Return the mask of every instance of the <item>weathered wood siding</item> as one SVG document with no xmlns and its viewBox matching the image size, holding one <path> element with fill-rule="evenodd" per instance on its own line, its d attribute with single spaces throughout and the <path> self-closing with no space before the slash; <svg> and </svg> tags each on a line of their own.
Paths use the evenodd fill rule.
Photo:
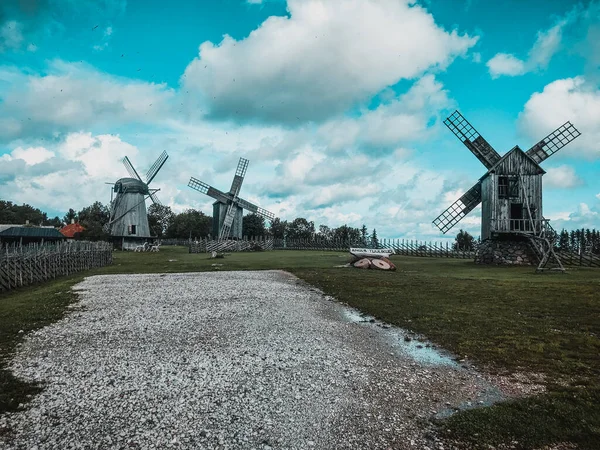
<svg viewBox="0 0 600 450">
<path fill-rule="evenodd" d="M 523 203 L 523 218 L 528 220 L 527 202 L 537 220 L 542 218 L 542 176 L 545 172 L 519 149 L 515 148 L 508 153 L 486 178 L 482 179 L 482 239 L 490 238 L 491 234 L 502 220 L 506 225 L 511 218 L 511 203 Z M 516 197 L 499 198 L 499 177 L 518 177 L 519 184 Z"/>
</svg>

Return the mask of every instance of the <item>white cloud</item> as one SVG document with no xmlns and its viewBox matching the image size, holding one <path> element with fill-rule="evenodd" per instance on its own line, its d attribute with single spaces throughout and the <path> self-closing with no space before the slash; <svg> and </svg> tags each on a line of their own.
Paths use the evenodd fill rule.
<svg viewBox="0 0 600 450">
<path fill-rule="evenodd" d="M 587 83 L 583 77 L 574 77 L 555 81 L 545 86 L 542 92 L 534 93 L 527 102 L 519 116 L 519 126 L 523 133 L 532 138 L 535 143 L 567 121 L 571 122 L 582 134 L 565 148 L 561 153 L 593 159 L 600 158 L 600 125 L 598 119 L 600 115 L 600 89 L 592 83 Z"/>
<path fill-rule="evenodd" d="M 498 53 L 487 62 L 487 64 L 490 74 L 494 79 L 502 76 L 516 76 L 537 70 L 544 69 L 547 67 L 551 59 L 559 50 L 561 45 L 563 30 L 573 19 L 575 14 L 571 13 L 568 17 L 561 20 L 554 26 L 547 30 L 538 32 L 534 43 L 528 54 L 527 59 L 522 60 L 512 54 L 504 53 Z"/>
<path fill-rule="evenodd" d="M 579 186 L 583 184 L 583 180 L 578 177 L 573 167 L 566 165 L 560 165 L 562 166 L 546 168 L 547 172 L 544 177 L 544 185 L 548 187 L 561 188 L 567 189 Z"/>
<path fill-rule="evenodd" d="M 567 215 L 559 213 L 553 221 L 552 225 L 556 230 L 560 230 L 564 228 L 568 230 L 572 230 L 584 228 L 598 228 L 600 225 L 600 213 L 597 207 L 591 207 L 587 204 L 582 202 L 578 205 L 576 209 Z"/>
<path fill-rule="evenodd" d="M 327 143 L 330 150 L 337 151 L 360 145 L 371 153 L 384 152 L 408 141 L 419 140 L 424 140 L 431 134 L 430 123 L 439 121 L 441 112 L 447 109 L 453 105 L 453 101 L 449 99 L 448 93 L 432 74 L 428 74 L 417 81 L 406 93 L 387 103 L 382 104 L 373 110 L 364 110 L 358 118 L 334 119 L 327 122 L 319 128 L 318 133 Z"/>
<path fill-rule="evenodd" d="M 503 75 L 514 76 L 526 73 L 525 62 L 510 54 L 502 53 L 498 53 L 491 59 L 486 64 L 493 79 L 495 79 Z"/>
<path fill-rule="evenodd" d="M 25 148 L 19 147 L 11 152 L 11 157 L 15 159 L 20 159 L 25 161 L 27 165 L 33 165 L 38 164 L 47 160 L 53 157 L 54 153 L 48 150 L 43 147 L 35 147 Z"/>
<path fill-rule="evenodd" d="M 22 44 L 24 39 L 22 29 L 22 25 L 19 21 L 11 20 L 6 22 L 0 26 L 0 54 L 4 51 L 9 50 L 19 49 Z"/>
<path fill-rule="evenodd" d="M 0 77 L 8 80 L 7 90 L 0 90 L 3 101 L 0 105 L 0 137 L 8 140 L 18 137 L 36 136 L 62 131 L 74 130 L 95 125 L 120 125 L 130 122 L 144 123 L 161 121 L 171 113 L 171 102 L 176 94 L 164 84 L 157 84 L 106 75 L 85 64 L 55 61 L 50 64 L 47 76 L 31 75 L 5 67 L 0 67 Z"/>
<path fill-rule="evenodd" d="M 461 35 L 455 30 L 448 32 L 436 25 L 432 16 L 423 8 L 407 0 L 288 0 L 289 17 L 270 17 L 246 38 L 238 41 L 226 35 L 219 45 L 208 42 L 201 44 L 199 57 L 190 63 L 182 77 L 183 87 L 193 93 L 217 117 L 248 118 L 290 123 L 306 120 L 321 120 L 344 111 L 356 102 L 364 100 L 402 79 L 416 78 L 431 68 L 445 69 L 457 56 L 465 54 L 477 42 L 477 38 Z"/>
</svg>

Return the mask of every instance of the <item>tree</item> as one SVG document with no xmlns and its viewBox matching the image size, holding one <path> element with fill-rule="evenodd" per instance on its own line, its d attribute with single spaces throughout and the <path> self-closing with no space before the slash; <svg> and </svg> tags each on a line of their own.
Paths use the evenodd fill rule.
<svg viewBox="0 0 600 450">
<path fill-rule="evenodd" d="M 288 225 L 287 237 L 291 239 L 310 239 L 314 236 L 315 232 L 314 222 L 308 221 L 304 218 L 296 218 L 292 223 Z"/>
<path fill-rule="evenodd" d="M 8 201 L 0 200 L 0 223 L 7 224 L 25 224 L 27 220 L 32 225 L 44 225 L 47 221 L 47 214 L 36 208 L 27 204 L 18 205 Z"/>
<path fill-rule="evenodd" d="M 172 224 L 175 218 L 175 216 L 170 207 L 153 203 L 148 209 L 148 219 L 151 235 L 159 237 L 165 237 L 168 229 Z"/>
<path fill-rule="evenodd" d="M 560 234 L 559 236 L 558 243 L 558 248 L 563 251 L 566 251 L 570 249 L 569 236 L 569 232 L 568 234 L 567 230 L 563 229 Z"/>
<path fill-rule="evenodd" d="M 359 229 L 350 227 L 345 224 L 333 230 L 334 238 L 338 240 L 350 242 L 355 242 L 359 241 L 361 237 Z"/>
<path fill-rule="evenodd" d="M 474 250 L 474 237 L 467 232 L 461 229 L 455 238 L 455 241 L 453 245 L 453 249 L 456 250 L 466 251 L 470 251 Z"/>
<path fill-rule="evenodd" d="M 203 212 L 192 209 L 189 209 L 179 214 L 175 215 L 167 231 L 167 237 L 180 239 L 197 238 L 206 237 L 210 234 L 212 225 L 212 217 L 206 216 Z"/>
<path fill-rule="evenodd" d="M 61 228 L 63 225 L 63 223 L 58 216 L 55 216 L 55 217 L 46 221 L 46 225 L 50 225 L 56 228 Z"/>
<path fill-rule="evenodd" d="M 379 243 L 376 230 L 374 228 L 371 237 L 371 245 L 373 248 L 377 248 L 379 247 Z"/>
<path fill-rule="evenodd" d="M 67 224 L 65 225 L 71 224 L 72 220 L 76 223 L 79 219 L 77 214 L 71 207 L 63 218 L 63 223 Z"/>
<path fill-rule="evenodd" d="M 288 221 L 281 221 L 281 219 L 277 217 L 271 221 L 269 230 L 272 236 L 276 239 L 283 239 L 287 233 L 288 225 Z"/>
<path fill-rule="evenodd" d="M 329 240 L 333 238 L 333 231 L 329 226 L 325 225 L 319 225 L 319 230 L 317 234 L 320 238 Z"/>
<path fill-rule="evenodd" d="M 367 241 L 369 237 L 367 228 L 365 224 L 363 224 L 360 230 L 361 239 L 363 243 L 363 245 L 367 245 Z"/>
<path fill-rule="evenodd" d="M 265 221 L 263 217 L 254 213 L 250 213 L 243 217 L 242 228 L 244 236 L 249 237 L 260 237 L 266 235 Z"/>
<path fill-rule="evenodd" d="M 109 208 L 98 201 L 89 206 L 82 209 L 78 214 L 79 222 L 85 229 L 81 235 L 81 239 L 92 240 L 97 240 L 108 239 L 109 235 L 103 231 L 103 226 L 109 222 L 110 218 Z"/>
</svg>

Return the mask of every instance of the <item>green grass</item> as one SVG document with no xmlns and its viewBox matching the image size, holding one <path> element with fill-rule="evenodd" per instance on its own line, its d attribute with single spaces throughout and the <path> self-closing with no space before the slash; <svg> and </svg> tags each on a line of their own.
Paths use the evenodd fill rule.
<svg viewBox="0 0 600 450">
<path fill-rule="evenodd" d="M 115 264 L 85 274 L 139 273 L 276 269 L 287 270 L 339 299 L 386 321 L 425 335 L 436 343 L 461 356 L 465 356 L 486 370 L 502 372 L 532 372 L 546 374 L 548 392 L 542 395 L 459 413 L 444 421 L 439 428 L 451 438 L 466 442 L 469 448 L 483 448 L 517 440 L 520 448 L 534 448 L 560 441 L 574 442 L 587 449 L 600 448 L 600 343 L 600 270 L 582 268 L 570 270 L 568 274 L 535 274 L 532 268 L 508 268 L 477 266 L 468 260 L 393 257 L 399 269 L 395 272 L 362 271 L 334 268 L 348 259 L 345 253 L 305 251 L 234 253 L 223 259 L 211 259 L 205 254 L 188 254 L 186 248 L 164 247 L 160 253 L 115 253 Z M 29 331 L 61 318 L 67 304 L 74 299 L 67 289 L 83 277 L 79 276 L 13 292 L 0 298 L 0 348 L 4 357 L 0 362 L 0 411 L 13 408 L 40 387 L 24 385 L 5 371 L 6 357 L 23 335 L 18 330 Z"/>
</svg>

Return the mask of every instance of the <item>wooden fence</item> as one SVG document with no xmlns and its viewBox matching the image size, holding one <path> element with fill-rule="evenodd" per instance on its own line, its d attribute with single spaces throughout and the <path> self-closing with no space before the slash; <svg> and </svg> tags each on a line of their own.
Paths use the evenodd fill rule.
<svg viewBox="0 0 600 450">
<path fill-rule="evenodd" d="M 564 251 L 555 250 L 555 252 L 561 261 L 564 266 L 579 266 L 596 267 L 600 267 L 600 255 L 589 253 L 585 253 L 583 252 L 579 253 Z"/>
<path fill-rule="evenodd" d="M 47 243 L 42 245 L 34 244 L 23 246 L 16 245 L 0 247 L 0 292 L 8 291 L 15 288 L 25 286 L 90 269 L 110 265 L 112 261 L 112 253 L 113 247 L 111 243 L 105 242 L 72 241 L 72 242 Z"/>
<path fill-rule="evenodd" d="M 207 238 L 201 239 L 189 244 L 189 253 L 201 253 L 215 251 L 241 251 L 264 250 L 310 250 L 333 251 L 347 251 L 352 247 L 363 247 L 375 248 L 370 242 L 366 245 L 360 240 L 354 241 L 338 239 L 276 239 L 268 237 L 258 237 L 239 240 L 229 240 L 220 242 Z M 441 243 L 394 239 L 381 239 L 377 244 L 376 248 L 392 248 L 397 255 L 457 258 L 471 259 L 475 257 L 475 251 L 465 251 L 453 249 L 451 243 Z"/>
</svg>

